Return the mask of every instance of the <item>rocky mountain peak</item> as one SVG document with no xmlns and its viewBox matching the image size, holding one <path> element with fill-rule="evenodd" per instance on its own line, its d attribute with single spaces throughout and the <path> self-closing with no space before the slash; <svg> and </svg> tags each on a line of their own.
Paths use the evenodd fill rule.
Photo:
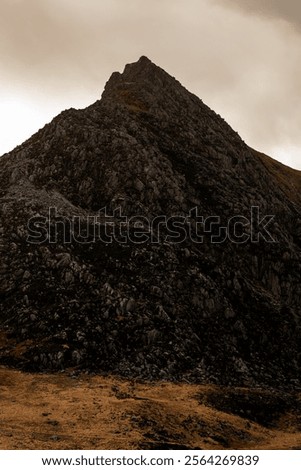
<svg viewBox="0 0 301 470">
<path fill-rule="evenodd" d="M 146 57 L 142 56 L 137 62 L 125 65 L 124 73 L 114 72 L 106 84 L 104 91 L 102 95 L 102 100 L 126 105 L 129 109 L 139 111 L 155 114 L 169 114 L 171 118 L 174 112 L 179 113 L 182 115 L 187 114 L 198 101 L 199 107 L 202 102 L 195 96 L 190 93 L 173 77 Z M 209 109 L 203 104 L 203 112 L 208 112 Z"/>
<path fill-rule="evenodd" d="M 154 88 L 165 85 L 168 81 L 175 85 L 177 82 L 161 68 L 156 65 L 149 59 L 145 56 L 142 56 L 138 61 L 125 66 L 123 73 L 115 72 L 114 71 L 106 85 L 103 97 L 105 97 L 115 89 L 119 89 L 128 87 L 129 89 L 134 87 L 142 89 L 153 85 Z"/>
<path fill-rule="evenodd" d="M 294 386 L 301 383 L 301 289 L 301 178 L 300 174 L 249 148 L 224 120 L 163 70 L 143 56 L 138 62 L 126 66 L 123 73 L 114 72 L 106 86 L 101 99 L 86 109 L 65 111 L 26 142 L 0 159 L 0 337 L 8 339 L 0 349 L 0 361 L 33 370 L 56 370 L 69 367 L 118 373 L 128 377 L 200 381 L 233 384 L 262 384 Z"/>
</svg>

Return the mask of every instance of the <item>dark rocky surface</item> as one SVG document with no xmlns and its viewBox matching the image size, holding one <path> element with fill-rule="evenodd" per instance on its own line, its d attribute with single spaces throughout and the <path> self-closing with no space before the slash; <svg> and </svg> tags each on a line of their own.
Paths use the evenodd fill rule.
<svg viewBox="0 0 301 470">
<path fill-rule="evenodd" d="M 129 377 L 252 385 L 260 384 L 300 387 L 301 305 L 301 174 L 249 148 L 224 120 L 183 87 L 173 78 L 143 56 L 137 63 L 127 65 L 123 74 L 115 72 L 108 81 L 101 99 L 84 110 L 70 109 L 62 113 L 22 145 L 0 158 L 0 302 L 0 327 L 3 339 L 0 355 L 1 362 L 30 370 L 47 371 L 75 367 L 92 371 L 114 372 Z M 259 208 L 260 219 L 267 215 L 275 216 L 267 228 L 274 242 L 267 236 L 250 239 L 250 226 L 243 227 L 245 238 L 234 238 L 233 225 L 227 240 L 221 243 L 216 219 L 207 219 L 202 241 L 187 237 L 179 244 L 170 238 L 172 226 L 160 225 L 160 240 L 138 243 L 133 218 L 113 243 L 107 237 L 123 220 L 115 213 L 110 228 L 105 228 L 103 210 L 97 227 L 103 239 L 91 237 L 92 220 L 105 206 L 109 214 L 120 206 L 123 216 L 139 216 L 145 227 L 158 216 L 189 217 L 190 229 L 195 232 L 195 213 L 190 211 L 197 207 L 200 217 L 220 217 L 221 227 L 232 217 L 240 215 L 250 219 L 251 206 Z M 50 209 L 56 207 L 58 232 L 57 240 L 29 243 L 28 220 L 38 215 L 42 224 Z M 63 241 L 63 221 L 67 235 L 71 233 L 70 244 Z M 53 236 L 55 218 L 48 225 Z M 67 220 L 78 217 L 72 227 Z M 154 240 L 158 232 L 155 225 L 153 229 Z M 89 238 L 83 239 L 89 227 Z"/>
</svg>

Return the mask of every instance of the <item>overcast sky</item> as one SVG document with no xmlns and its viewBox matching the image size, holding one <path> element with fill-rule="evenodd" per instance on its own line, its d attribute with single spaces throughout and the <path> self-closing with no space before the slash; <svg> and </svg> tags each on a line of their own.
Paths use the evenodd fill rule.
<svg viewBox="0 0 301 470">
<path fill-rule="evenodd" d="M 301 72 L 301 0 L 0 0 L 0 155 L 10 150 L 27 138 L 64 109 L 71 107 L 84 107 L 99 99 L 105 83 L 113 71 L 122 71 L 126 63 L 137 61 L 141 55 L 145 55 L 181 81 L 184 86 L 197 95 L 208 105 L 224 117 L 249 145 L 272 156 L 293 167 L 301 169 L 301 107 L 300 94 Z"/>
</svg>

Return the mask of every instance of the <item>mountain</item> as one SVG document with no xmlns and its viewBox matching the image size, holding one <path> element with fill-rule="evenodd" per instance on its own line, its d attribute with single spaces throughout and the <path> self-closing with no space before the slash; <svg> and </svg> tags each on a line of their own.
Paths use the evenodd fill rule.
<svg viewBox="0 0 301 470">
<path fill-rule="evenodd" d="M 1 236 L 0 295 L 0 359 L 2 363 L 37 371 L 60 370 L 70 367 L 152 380 L 163 379 L 245 385 L 262 384 L 295 387 L 300 385 L 301 357 L 301 174 L 248 147 L 226 122 L 172 77 L 144 56 L 137 62 L 126 66 L 123 73 L 113 72 L 99 101 L 83 110 L 70 109 L 63 112 L 23 144 L 0 159 Z"/>
</svg>

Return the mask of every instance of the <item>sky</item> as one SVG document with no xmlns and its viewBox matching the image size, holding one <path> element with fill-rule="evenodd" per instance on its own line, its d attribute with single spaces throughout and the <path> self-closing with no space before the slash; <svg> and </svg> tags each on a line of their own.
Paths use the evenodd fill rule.
<svg viewBox="0 0 301 470">
<path fill-rule="evenodd" d="M 64 109 L 85 107 L 99 99 L 105 84 L 113 71 L 123 71 L 125 64 L 137 61 L 141 55 L 145 55 L 176 78 L 225 119 L 241 136 L 248 145 L 273 157 L 288 165 L 301 170 L 301 102 L 299 98 L 301 78 L 301 0 L 48 0 L 0 0 L 0 156 L 20 144 Z"/>
</svg>

